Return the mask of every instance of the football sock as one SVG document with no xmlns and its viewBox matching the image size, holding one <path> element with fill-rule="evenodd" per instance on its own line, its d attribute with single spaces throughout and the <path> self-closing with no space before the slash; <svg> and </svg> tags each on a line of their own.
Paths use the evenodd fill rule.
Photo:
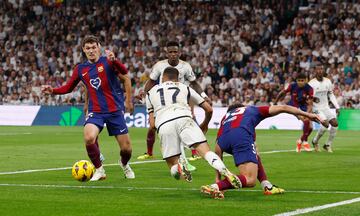
<svg viewBox="0 0 360 216">
<path fill-rule="evenodd" d="M 180 177 L 180 174 L 178 172 L 178 165 L 177 164 L 173 165 L 170 169 L 171 176 L 172 176 L 177 179 L 181 178 Z"/>
<path fill-rule="evenodd" d="M 258 179 L 260 183 L 266 180 L 267 180 L 267 176 L 263 166 L 262 163 L 261 159 L 259 155 L 257 155 L 258 165 L 258 170 L 257 179 Z"/>
<path fill-rule="evenodd" d="M 308 136 L 309 136 L 312 130 L 311 128 L 310 130 L 310 126 L 311 122 L 308 120 L 306 120 L 302 123 L 304 124 L 303 127 L 303 135 L 301 137 L 301 141 L 306 141 L 308 140 Z"/>
<path fill-rule="evenodd" d="M 219 189 L 219 190 L 223 191 L 222 190 L 232 189 L 234 188 L 230 182 L 225 178 L 225 179 L 220 181 L 216 183 Z M 242 188 L 246 187 L 247 181 L 245 176 L 243 175 L 237 175 L 241 182 L 242 186 L 241 186 Z"/>
<path fill-rule="evenodd" d="M 92 163 L 94 164 L 95 168 L 99 168 L 102 165 L 100 159 L 100 153 L 99 149 L 95 143 L 96 143 L 96 142 L 93 144 L 86 145 L 86 149 L 89 157 Z"/>
<path fill-rule="evenodd" d="M 192 151 L 192 155 L 198 155 L 197 151 L 194 149 L 190 150 Z"/>
<path fill-rule="evenodd" d="M 155 140 L 155 130 L 148 130 L 147 137 L 147 154 L 152 155 L 153 155 L 153 148 Z"/>
<path fill-rule="evenodd" d="M 323 136 L 327 129 L 327 128 L 322 125 L 321 126 L 318 131 L 315 137 L 314 138 L 314 142 L 317 143 L 318 143 L 319 139 Z"/>
<path fill-rule="evenodd" d="M 327 145 L 332 146 L 332 143 L 334 139 L 337 132 L 337 127 L 335 127 L 331 126 L 328 139 L 327 141 Z"/>
<path fill-rule="evenodd" d="M 268 188 L 271 189 L 273 185 L 267 180 L 265 180 L 261 182 L 261 185 L 264 190 L 266 186 Z"/>
<path fill-rule="evenodd" d="M 130 151 L 128 150 L 120 150 L 121 163 L 124 165 L 125 165 L 127 164 L 131 157 L 131 149 Z"/>
<path fill-rule="evenodd" d="M 208 151 L 204 156 L 204 158 L 212 167 L 220 172 L 224 170 L 225 168 L 226 170 L 226 166 L 225 165 L 218 155 L 211 151 Z"/>
</svg>

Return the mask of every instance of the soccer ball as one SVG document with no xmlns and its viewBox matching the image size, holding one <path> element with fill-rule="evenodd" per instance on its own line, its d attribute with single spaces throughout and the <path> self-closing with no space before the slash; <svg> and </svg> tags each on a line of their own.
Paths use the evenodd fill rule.
<svg viewBox="0 0 360 216">
<path fill-rule="evenodd" d="M 92 177 L 94 173 L 95 169 L 94 165 L 90 162 L 86 160 L 80 160 L 75 163 L 72 168 L 72 176 L 77 180 L 82 182 L 89 181 Z"/>
</svg>

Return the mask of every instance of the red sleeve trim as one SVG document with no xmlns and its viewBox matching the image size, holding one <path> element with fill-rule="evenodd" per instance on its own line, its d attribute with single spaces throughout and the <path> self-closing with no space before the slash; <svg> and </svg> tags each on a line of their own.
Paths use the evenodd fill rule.
<svg viewBox="0 0 360 216">
<path fill-rule="evenodd" d="M 271 107 L 267 106 L 260 106 L 259 108 L 258 106 L 259 113 L 260 111 L 261 116 L 265 118 L 270 116 L 269 112 L 269 108 Z"/>
</svg>

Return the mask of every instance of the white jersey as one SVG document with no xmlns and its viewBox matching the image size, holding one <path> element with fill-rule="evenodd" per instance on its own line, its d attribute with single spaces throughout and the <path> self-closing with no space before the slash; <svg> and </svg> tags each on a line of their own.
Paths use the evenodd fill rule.
<svg viewBox="0 0 360 216">
<path fill-rule="evenodd" d="M 179 118 L 184 117 L 188 117 L 192 118 L 192 114 L 191 109 L 189 105 L 189 101 L 193 102 L 194 104 L 199 105 L 204 102 L 203 98 L 191 88 L 179 82 L 168 81 L 161 84 L 156 85 L 147 93 L 146 98 L 146 104 L 148 113 L 154 112 L 155 121 L 155 125 L 158 130 L 163 123 Z"/>
<path fill-rule="evenodd" d="M 333 86 L 330 80 L 330 79 L 324 77 L 322 81 L 319 81 L 315 78 L 311 80 L 308 84 L 313 88 L 314 94 L 314 98 L 313 107 L 315 110 L 319 110 L 327 108 L 329 108 L 329 102 L 328 98 L 330 98 L 330 100 L 335 107 L 336 109 L 340 109 L 335 96 L 333 93 Z"/>
<path fill-rule="evenodd" d="M 168 59 L 164 60 L 158 61 L 153 67 L 151 72 L 150 75 L 150 79 L 155 81 L 159 79 L 159 83 L 163 82 L 162 81 L 163 74 L 164 70 L 168 67 L 172 67 L 176 68 L 179 72 L 179 74 L 178 78 L 179 82 L 186 84 L 189 84 L 186 82 L 191 82 L 197 79 L 194 73 L 190 64 L 184 61 L 180 60 L 179 61 L 178 65 L 174 66 L 173 66 L 168 63 Z"/>
</svg>

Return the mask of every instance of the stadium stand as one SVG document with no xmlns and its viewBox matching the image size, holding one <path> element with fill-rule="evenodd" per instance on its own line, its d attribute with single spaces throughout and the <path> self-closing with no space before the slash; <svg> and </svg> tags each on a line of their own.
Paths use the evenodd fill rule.
<svg viewBox="0 0 360 216">
<path fill-rule="evenodd" d="M 157 60 L 165 58 L 163 47 L 167 40 L 178 40 L 182 47 L 182 59 L 191 63 L 201 85 L 212 100 L 214 106 L 226 106 L 238 100 L 246 104 L 264 105 L 272 103 L 279 91 L 295 79 L 298 73 L 305 72 L 311 79 L 314 62 L 322 62 L 326 67 L 328 76 L 335 84 L 335 93 L 341 107 L 360 108 L 360 22 L 360 4 L 351 2 L 336 4 L 326 1 L 299 3 L 308 1 L 223 1 L 222 5 L 213 1 L 192 1 L 188 2 L 164 1 L 50 1 L 28 1 L 4 0 L 0 9 L 0 104 L 49 105 L 80 104 L 84 102 L 82 85 L 71 94 L 60 96 L 40 96 L 40 88 L 41 84 L 62 85 L 72 75 L 72 67 L 83 60 L 80 41 L 87 34 L 97 34 L 103 42 L 102 46 L 113 50 L 121 61 L 128 67 L 133 84 L 134 95 L 142 91 L 142 87 L 148 78 L 152 66 Z M 135 104 L 142 102 L 134 97 Z M 287 97 L 280 103 L 286 103 Z"/>
</svg>

